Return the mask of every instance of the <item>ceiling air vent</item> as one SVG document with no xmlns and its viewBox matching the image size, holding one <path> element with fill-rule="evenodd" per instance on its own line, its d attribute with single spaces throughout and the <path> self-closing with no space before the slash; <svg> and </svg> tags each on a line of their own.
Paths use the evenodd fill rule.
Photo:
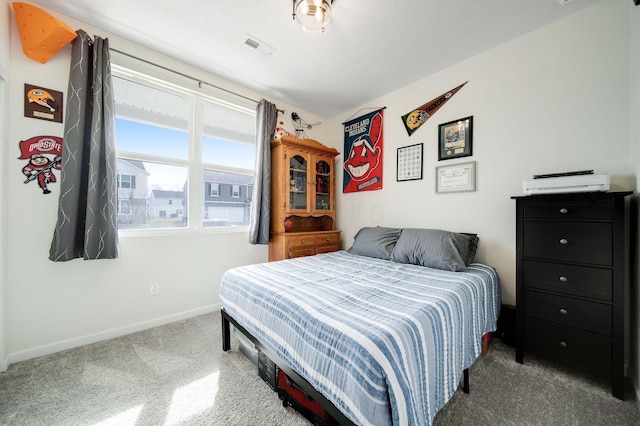
<svg viewBox="0 0 640 426">
<path fill-rule="evenodd" d="M 245 44 L 255 49 L 257 49 L 260 45 L 261 44 L 257 41 L 250 38 L 248 38 L 245 40 Z"/>
<path fill-rule="evenodd" d="M 275 49 L 271 46 L 267 44 L 248 34 L 246 34 L 244 40 L 244 44 L 268 56 L 270 56 L 274 53 Z"/>
</svg>

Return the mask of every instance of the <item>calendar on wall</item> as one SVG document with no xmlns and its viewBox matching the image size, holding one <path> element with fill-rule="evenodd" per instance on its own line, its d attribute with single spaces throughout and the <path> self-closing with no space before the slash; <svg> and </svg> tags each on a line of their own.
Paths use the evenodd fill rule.
<svg viewBox="0 0 640 426">
<path fill-rule="evenodd" d="M 405 181 L 422 179 L 422 171 L 423 143 L 402 147 L 397 149 L 397 181 Z"/>
</svg>

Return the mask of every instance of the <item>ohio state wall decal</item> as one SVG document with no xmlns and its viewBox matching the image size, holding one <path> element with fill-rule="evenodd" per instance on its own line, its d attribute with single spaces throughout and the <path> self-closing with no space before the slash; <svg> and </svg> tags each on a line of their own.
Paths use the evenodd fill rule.
<svg viewBox="0 0 640 426">
<path fill-rule="evenodd" d="M 47 194 L 52 193 L 47 184 L 55 183 L 57 180 L 53 170 L 60 170 L 62 158 L 62 150 L 63 138 L 52 136 L 38 136 L 19 142 L 20 155 L 17 159 L 30 161 L 23 167 L 21 171 L 27 178 L 24 182 L 26 184 L 36 180 L 43 194 Z"/>
</svg>

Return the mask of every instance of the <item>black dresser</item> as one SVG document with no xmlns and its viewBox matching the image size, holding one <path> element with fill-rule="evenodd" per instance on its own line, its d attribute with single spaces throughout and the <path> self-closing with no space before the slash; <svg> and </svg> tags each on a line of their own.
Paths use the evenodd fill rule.
<svg viewBox="0 0 640 426">
<path fill-rule="evenodd" d="M 539 195 L 516 197 L 516 242 L 516 362 L 523 363 L 525 353 L 535 353 L 579 369 L 611 377 L 612 395 L 624 400 L 625 294 L 629 281 L 629 236 L 628 209 L 624 198 L 633 192 L 594 192 L 586 193 Z"/>
</svg>

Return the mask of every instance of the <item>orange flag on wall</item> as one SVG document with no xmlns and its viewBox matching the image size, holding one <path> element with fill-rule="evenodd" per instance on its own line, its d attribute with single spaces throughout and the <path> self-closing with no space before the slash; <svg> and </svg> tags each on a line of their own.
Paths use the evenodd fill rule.
<svg viewBox="0 0 640 426">
<path fill-rule="evenodd" d="M 454 95 L 469 81 L 467 81 L 459 86 L 435 98 L 423 105 L 402 116 L 402 119 L 409 136 L 410 136 L 449 100 Z"/>
</svg>

